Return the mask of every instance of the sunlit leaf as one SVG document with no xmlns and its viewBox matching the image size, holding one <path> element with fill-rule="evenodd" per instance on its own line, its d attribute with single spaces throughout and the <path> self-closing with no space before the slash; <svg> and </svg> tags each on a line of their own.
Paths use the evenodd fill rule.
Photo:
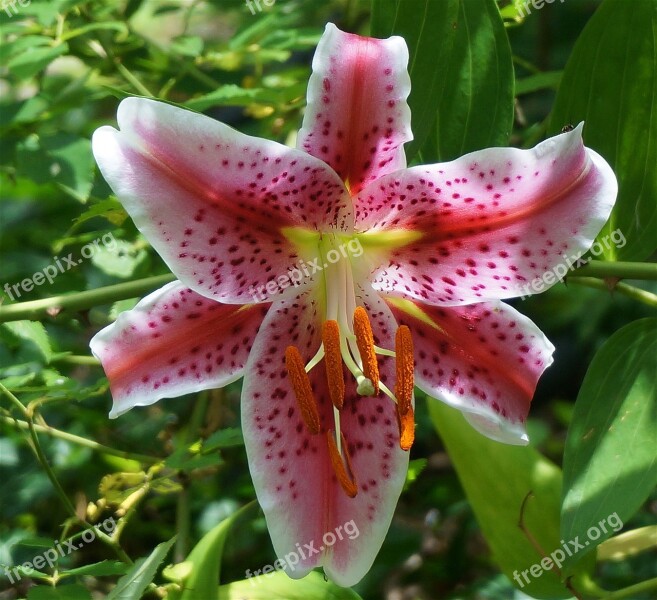
<svg viewBox="0 0 657 600">
<path fill-rule="evenodd" d="M 657 319 L 643 319 L 631 323 L 615 333 L 596 354 L 588 370 L 578 396 L 564 454 L 564 479 L 561 534 L 564 539 L 578 539 L 585 547 L 577 555 L 568 558 L 568 564 L 574 563 L 600 543 L 618 531 L 645 501 L 657 484 L 657 454 L 654 449 L 657 436 L 657 379 Z"/>
<path fill-rule="evenodd" d="M 541 559 L 560 549 L 563 556 L 559 527 L 559 515 L 561 484 L 561 471 L 532 447 L 511 446 L 490 440 L 473 429 L 458 411 L 436 400 L 427 399 L 431 419 L 445 445 L 495 560 L 503 572 L 520 586 L 525 593 L 536 598 L 570 598 L 571 594 L 562 582 L 558 571 L 540 568 Z M 540 576 L 532 575 L 528 570 L 538 563 Z M 525 533 L 518 525 L 522 516 Z M 541 553 L 531 540 L 535 541 L 545 554 Z M 591 567 L 588 563 L 579 569 Z"/>
<path fill-rule="evenodd" d="M 619 228 L 628 242 L 621 247 L 611 244 L 603 249 L 606 260 L 643 260 L 653 253 L 657 245 L 657 132 L 657 40 L 655 32 L 657 20 L 657 0 L 643 0 L 632 2 L 629 10 L 627 0 L 605 0 L 587 24 L 578 40 L 566 66 L 551 118 L 550 131 L 557 133 L 565 124 L 585 121 L 584 137 L 586 145 L 599 152 L 613 167 L 619 182 L 619 197 L 608 223 L 599 234 L 598 240 Z"/>
<path fill-rule="evenodd" d="M 246 515 L 256 504 L 252 503 L 245 506 L 220 523 L 200 540 L 184 562 L 185 566 L 184 572 L 185 576 L 181 583 L 182 590 L 172 592 L 170 600 L 198 600 L 202 598 L 212 598 L 216 597 L 220 574 L 220 568 L 223 551 L 230 529 L 235 522 Z"/>
</svg>

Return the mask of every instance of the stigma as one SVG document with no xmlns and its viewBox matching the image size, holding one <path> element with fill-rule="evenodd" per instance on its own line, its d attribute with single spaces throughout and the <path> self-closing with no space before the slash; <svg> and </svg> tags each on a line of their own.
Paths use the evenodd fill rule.
<svg viewBox="0 0 657 600">
<path fill-rule="evenodd" d="M 414 364 L 413 343 L 409 328 L 403 324 L 397 329 L 394 350 L 376 347 L 369 317 L 364 307 L 358 305 L 353 311 L 351 320 L 326 319 L 322 326 L 322 342 L 318 351 L 309 362 L 305 364 L 298 349 L 294 346 L 288 346 L 285 353 L 285 362 L 294 395 L 304 424 L 309 434 L 325 436 L 331 465 L 338 482 L 348 497 L 356 497 L 358 490 L 356 475 L 353 470 L 345 435 L 341 428 L 340 416 L 344 406 L 346 386 L 345 373 L 353 378 L 359 403 L 384 393 L 395 404 L 399 431 L 399 447 L 408 452 L 414 441 L 414 413 L 413 408 Z M 322 422 L 308 373 L 315 368 L 319 368 L 322 363 L 333 411 L 332 423 Z M 378 358 L 382 355 L 395 357 L 396 380 L 393 393 L 380 379 Z"/>
</svg>

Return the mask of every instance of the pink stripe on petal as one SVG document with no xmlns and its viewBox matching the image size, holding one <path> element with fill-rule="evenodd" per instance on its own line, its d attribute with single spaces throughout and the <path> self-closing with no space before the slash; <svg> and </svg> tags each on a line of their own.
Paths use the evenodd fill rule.
<svg viewBox="0 0 657 600">
<path fill-rule="evenodd" d="M 322 307 L 308 291 L 294 299 L 276 301 L 262 325 L 247 366 L 242 398 L 242 424 L 250 468 L 259 501 L 264 511 L 276 556 L 282 558 L 293 552 L 300 555 L 299 564 L 286 567 L 290 577 L 299 578 L 316 566 L 322 566 L 331 579 L 343 586 L 351 586 L 358 582 L 370 568 L 387 532 L 406 474 L 409 453 L 401 451 L 394 404 L 382 395 L 376 398 L 364 398 L 356 394 L 353 380 L 347 371 L 345 404 L 341 412 L 341 428 L 347 442 L 358 490 L 355 498 L 349 498 L 336 480 L 327 450 L 326 431 L 334 429 L 333 408 L 327 387 L 323 362 L 316 366 L 310 373 L 321 422 L 321 434 L 311 435 L 303 422 L 287 376 L 283 358 L 287 344 L 297 345 L 306 361 L 314 355 L 321 342 Z M 390 348 L 393 343 L 396 324 L 386 305 L 375 296 L 365 298 L 377 341 Z M 394 385 L 394 363 L 387 358 L 381 361 L 382 380 Z M 321 551 L 303 556 L 298 551 L 310 544 Z"/>
<path fill-rule="evenodd" d="M 539 377 L 552 362 L 553 346 L 532 321 L 511 307 L 501 302 L 494 302 L 455 307 L 439 307 L 415 303 L 433 325 L 405 310 L 403 305 L 391 304 L 392 310 L 400 323 L 408 325 L 411 330 L 415 348 L 416 372 L 416 385 L 428 394 L 461 410 L 474 427 L 489 438 L 509 444 L 526 444 L 525 422 Z"/>
<path fill-rule="evenodd" d="M 405 41 L 398 36 L 382 40 L 362 37 L 341 31 L 329 22 L 318 46 L 313 61 L 313 70 L 308 89 L 308 103 L 297 146 L 328 163 L 349 186 L 353 195 L 370 182 L 385 174 L 407 166 L 402 144 L 412 139 L 410 124 L 410 110 L 406 101 L 410 91 L 410 79 L 407 71 L 408 51 Z"/>
<path fill-rule="evenodd" d="M 530 295 L 547 289 L 568 272 L 568 267 L 589 247 L 609 216 L 617 194 L 616 179 L 609 165 L 595 152 L 582 146 L 581 125 L 575 130 L 547 140 L 531 150 L 495 148 L 472 153 L 450 163 L 416 167 L 386 176 L 363 190 L 356 200 L 357 229 L 361 231 L 418 231 L 423 236 L 418 240 L 388 252 L 388 260 L 372 274 L 375 288 L 390 294 L 437 304 L 456 305 L 495 299 Z"/>
<path fill-rule="evenodd" d="M 92 352 L 101 362 L 109 380 L 114 403 L 110 416 L 116 417 L 134 407 L 152 404 L 162 398 L 170 398 L 207 389 L 222 387 L 242 376 L 244 366 L 258 329 L 268 309 L 266 304 L 244 306 L 222 304 L 199 295 L 178 282 L 172 282 L 141 300 L 134 309 L 121 313 L 115 323 L 100 331 L 90 342 Z"/>
<path fill-rule="evenodd" d="M 344 186 L 335 173 L 320 161 L 304 153 L 270 141 L 249 137 L 205 116 L 151 100 L 128 98 L 119 106 L 118 119 L 121 132 L 105 126 L 94 133 L 93 151 L 102 173 L 141 231 L 181 281 L 199 293 L 224 302 L 243 303 L 256 301 L 258 289 L 285 274 L 299 259 L 296 249 L 284 236 L 282 227 L 298 227 L 320 231 L 348 230 L 352 222 L 350 201 Z"/>
</svg>

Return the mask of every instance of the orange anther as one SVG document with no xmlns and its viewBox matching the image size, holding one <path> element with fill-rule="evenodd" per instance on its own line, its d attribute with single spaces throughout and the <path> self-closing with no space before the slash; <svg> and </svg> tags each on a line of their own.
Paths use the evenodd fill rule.
<svg viewBox="0 0 657 600">
<path fill-rule="evenodd" d="M 325 355 L 325 366 L 329 393 L 333 404 L 337 409 L 341 409 L 343 405 L 345 392 L 345 385 L 340 346 L 340 333 L 337 321 L 333 320 L 323 322 L 322 337 Z"/>
<path fill-rule="evenodd" d="M 320 432 L 320 418 L 316 402 L 314 397 L 310 380 L 305 370 L 304 362 L 298 349 L 293 346 L 288 346 L 285 352 L 285 362 L 292 386 L 301 414 L 303 420 L 311 434 L 316 434 Z"/>
<path fill-rule="evenodd" d="M 379 391 L 379 370 L 374 345 L 374 340 L 370 322 L 364 307 L 357 307 L 354 312 L 353 321 L 354 333 L 356 337 L 356 342 L 362 362 L 363 374 L 371 381 L 374 388 L 374 396 L 378 395 Z"/>
<path fill-rule="evenodd" d="M 396 355 L 396 374 L 395 393 L 398 403 L 398 409 L 401 415 L 405 415 L 412 406 L 412 401 L 414 385 L 414 362 L 413 343 L 410 330 L 407 326 L 401 325 L 396 333 L 395 347 Z"/>
<path fill-rule="evenodd" d="M 411 405 L 405 415 L 400 414 L 399 406 L 397 412 L 400 434 L 400 446 L 402 450 L 407 451 L 410 449 L 413 444 L 414 440 L 415 425 L 414 420 L 414 412 Z"/>
<path fill-rule="evenodd" d="M 327 439 L 330 459 L 335 473 L 339 483 L 347 495 L 352 498 L 357 495 L 358 487 L 353 474 L 350 458 L 344 436 L 341 432 L 341 440 L 342 450 L 344 454 L 345 461 L 341 458 L 332 430 L 327 431 Z"/>
</svg>

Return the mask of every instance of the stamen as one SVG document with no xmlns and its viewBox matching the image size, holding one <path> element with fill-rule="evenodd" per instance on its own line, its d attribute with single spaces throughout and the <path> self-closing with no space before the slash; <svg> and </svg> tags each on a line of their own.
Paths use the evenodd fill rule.
<svg viewBox="0 0 657 600">
<path fill-rule="evenodd" d="M 343 405 L 345 392 L 345 386 L 340 347 L 340 331 L 337 321 L 333 320 L 323 322 L 322 337 L 325 355 L 325 364 L 328 387 L 332 403 L 337 409 L 341 409 Z"/>
<path fill-rule="evenodd" d="M 403 325 L 397 329 L 395 343 L 396 359 L 396 372 L 395 395 L 397 399 L 399 412 L 403 416 L 412 408 L 411 404 L 413 395 L 414 381 L 414 364 L 413 343 L 410 330 L 407 326 Z"/>
<path fill-rule="evenodd" d="M 400 434 L 400 446 L 402 450 L 407 451 L 410 449 L 413 444 L 414 440 L 415 422 L 414 424 L 414 412 L 412 406 L 409 406 L 409 408 L 405 415 L 401 415 L 398 404 L 397 412 Z"/>
<path fill-rule="evenodd" d="M 374 340 L 370 322 L 364 307 L 357 307 L 354 312 L 353 322 L 354 332 L 358 349 L 362 362 L 362 369 L 365 377 L 371 381 L 374 389 L 373 395 L 378 395 L 379 391 L 379 371 L 374 344 Z"/>
<path fill-rule="evenodd" d="M 345 459 L 344 462 L 337 447 L 332 430 L 327 431 L 327 439 L 330 459 L 335 473 L 339 483 L 347 495 L 352 498 L 357 495 L 358 487 L 354 477 L 346 442 L 344 436 L 340 433 L 341 445 Z"/>
<path fill-rule="evenodd" d="M 318 434 L 321 430 L 319 413 L 316 402 L 314 397 L 310 380 L 305 370 L 303 360 L 299 351 L 295 346 L 288 346 L 285 352 L 285 362 L 292 386 L 301 414 L 303 420 L 311 434 Z"/>
</svg>

